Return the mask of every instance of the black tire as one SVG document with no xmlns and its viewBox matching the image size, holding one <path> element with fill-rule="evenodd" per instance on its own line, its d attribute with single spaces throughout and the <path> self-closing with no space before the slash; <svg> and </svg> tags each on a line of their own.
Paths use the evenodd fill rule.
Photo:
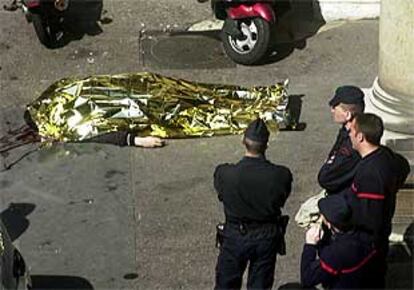
<svg viewBox="0 0 414 290">
<path fill-rule="evenodd" d="M 32 14 L 32 22 L 37 36 L 39 40 L 42 44 L 48 48 L 54 48 L 56 45 L 56 37 L 54 37 L 54 33 L 51 33 L 51 30 L 46 20 L 41 15 L 37 14 Z"/>
<path fill-rule="evenodd" d="M 30 286 L 30 278 L 28 274 L 26 264 L 20 252 L 16 249 L 15 248 L 13 267 L 13 273 L 16 279 L 16 282 L 17 286 L 16 290 L 26 290 L 31 289 L 27 287 Z"/>
<path fill-rule="evenodd" d="M 222 40 L 224 49 L 226 53 L 234 62 L 245 65 L 251 65 L 260 63 L 267 54 L 269 50 L 271 31 L 271 27 L 270 23 L 263 19 L 258 17 L 254 18 L 249 18 L 237 20 L 237 25 L 240 30 L 243 25 L 252 28 L 250 36 L 251 40 L 254 40 L 254 45 L 243 45 L 243 38 L 232 36 L 222 31 Z M 227 19 L 224 21 L 231 21 Z"/>
</svg>

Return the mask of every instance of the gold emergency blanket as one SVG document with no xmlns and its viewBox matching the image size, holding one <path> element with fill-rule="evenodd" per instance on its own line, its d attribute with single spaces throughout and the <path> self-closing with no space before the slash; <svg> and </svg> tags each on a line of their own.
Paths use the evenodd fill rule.
<svg viewBox="0 0 414 290">
<path fill-rule="evenodd" d="M 136 132 L 140 136 L 156 136 L 164 138 L 176 138 L 233 134 L 241 133 L 251 121 L 258 117 L 263 118 L 270 130 L 277 131 L 279 122 L 284 122 L 286 118 L 287 94 L 285 85 L 281 84 L 265 87 L 244 88 L 239 86 L 196 83 L 146 72 L 125 74 L 92 76 L 84 79 L 69 78 L 58 81 L 49 87 L 38 99 L 28 106 L 28 110 L 39 131 L 40 136 L 47 140 L 60 141 L 78 141 L 109 132 L 123 130 Z"/>
</svg>

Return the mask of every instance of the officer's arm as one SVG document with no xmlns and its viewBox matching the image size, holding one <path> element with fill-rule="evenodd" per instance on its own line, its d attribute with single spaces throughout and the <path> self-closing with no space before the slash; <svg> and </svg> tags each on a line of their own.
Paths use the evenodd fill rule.
<svg viewBox="0 0 414 290">
<path fill-rule="evenodd" d="M 334 155 L 330 156 L 326 162 L 322 166 L 318 174 L 318 181 L 321 187 L 329 191 L 339 191 L 348 185 L 351 181 L 355 173 L 356 167 L 360 160 L 360 156 L 356 151 L 351 148 L 344 146 L 339 149 Z"/>
<path fill-rule="evenodd" d="M 293 177 L 291 172 L 288 168 L 287 171 L 286 178 L 285 193 L 285 194 L 281 204 L 282 208 L 283 207 L 288 197 L 289 197 L 292 190 Z"/>
<path fill-rule="evenodd" d="M 293 179 L 291 171 L 288 168 L 284 167 L 279 167 L 274 173 L 273 177 L 275 181 L 278 185 L 274 187 L 274 192 L 272 193 L 276 195 L 276 199 L 274 204 L 275 208 L 281 209 L 280 208 L 284 207 L 286 201 L 290 195 L 292 189 L 292 185 Z"/>
<path fill-rule="evenodd" d="M 292 190 L 293 177 L 291 172 L 290 171 L 289 169 L 287 176 L 287 181 L 286 196 L 286 200 L 289 197 Z"/>
<path fill-rule="evenodd" d="M 395 153 L 396 158 L 397 162 L 397 168 L 400 170 L 399 175 L 400 178 L 399 183 L 399 187 L 403 186 L 411 170 L 410 167 L 410 165 L 406 158 L 401 155 L 397 153 Z"/>
<path fill-rule="evenodd" d="M 222 191 L 223 190 L 221 177 L 221 173 L 223 169 L 223 165 L 220 165 L 216 167 L 214 174 L 214 187 L 218 195 L 218 199 L 221 201 L 223 200 Z"/>
<path fill-rule="evenodd" d="M 305 244 L 303 250 L 301 261 L 301 280 L 302 286 L 307 288 L 312 287 L 319 284 L 325 284 L 329 285 L 334 276 L 329 273 L 323 269 L 322 269 L 320 261 L 317 257 L 317 246 L 308 244 Z"/>
<path fill-rule="evenodd" d="M 352 209 L 352 220 L 355 225 L 375 233 L 380 233 L 383 227 L 384 221 L 384 201 L 385 203 L 384 183 L 382 179 L 377 175 L 378 173 L 374 171 L 369 171 L 365 170 L 364 172 L 358 172 L 355 178 L 351 188 L 347 193 L 348 201 Z"/>
</svg>

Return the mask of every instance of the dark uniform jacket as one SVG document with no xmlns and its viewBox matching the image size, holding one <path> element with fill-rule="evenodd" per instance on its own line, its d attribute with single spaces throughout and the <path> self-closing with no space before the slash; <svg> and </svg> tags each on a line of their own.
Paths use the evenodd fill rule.
<svg viewBox="0 0 414 290">
<path fill-rule="evenodd" d="M 346 194 L 349 203 L 352 209 L 353 215 L 353 223 L 360 228 L 372 234 L 379 245 L 387 247 L 388 243 L 388 237 L 391 233 L 392 219 L 395 210 L 396 198 L 396 194 L 405 181 L 410 171 L 409 162 L 402 156 L 395 153 L 386 147 L 379 147 L 378 149 L 364 157 L 360 162 L 351 187 Z"/>
<path fill-rule="evenodd" d="M 376 259 L 377 251 L 373 246 L 368 235 L 361 231 L 351 231 L 344 233 L 338 233 L 331 235 L 328 241 L 324 241 L 319 246 L 307 244 L 304 245 L 301 262 L 301 282 L 304 287 L 311 287 L 320 284 L 329 289 L 355 289 L 374 288 L 377 271 Z"/>
<path fill-rule="evenodd" d="M 218 193 L 219 200 L 223 202 L 226 219 L 227 222 L 246 222 L 275 223 L 281 213 L 280 209 L 284 204 L 291 191 L 292 176 L 290 170 L 286 167 L 275 165 L 268 161 L 267 161 L 264 156 L 256 158 L 250 157 L 245 157 L 236 164 L 222 164 L 217 167 L 214 174 L 214 186 Z"/>
<path fill-rule="evenodd" d="M 344 125 L 338 132 L 336 141 L 328 156 L 326 161 L 321 168 L 318 174 L 318 181 L 321 187 L 325 189 L 328 194 L 338 193 L 350 187 L 358 164 L 361 159 L 359 154 L 352 148 L 352 144 L 349 137 L 348 131 Z"/>
</svg>

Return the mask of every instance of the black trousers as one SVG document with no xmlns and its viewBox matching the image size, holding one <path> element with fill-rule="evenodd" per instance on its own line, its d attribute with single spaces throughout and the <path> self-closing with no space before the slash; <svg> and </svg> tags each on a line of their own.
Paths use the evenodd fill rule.
<svg viewBox="0 0 414 290">
<path fill-rule="evenodd" d="M 240 289 L 241 287 L 243 274 L 248 266 L 247 289 L 271 289 L 273 284 L 278 244 L 277 240 L 276 227 L 271 228 L 267 227 L 262 229 L 258 228 L 251 231 L 247 226 L 247 231 L 241 231 L 239 227 L 234 225 L 230 226 L 226 224 L 224 232 L 224 240 L 221 246 L 216 267 L 216 282 L 215 289 Z"/>
</svg>

